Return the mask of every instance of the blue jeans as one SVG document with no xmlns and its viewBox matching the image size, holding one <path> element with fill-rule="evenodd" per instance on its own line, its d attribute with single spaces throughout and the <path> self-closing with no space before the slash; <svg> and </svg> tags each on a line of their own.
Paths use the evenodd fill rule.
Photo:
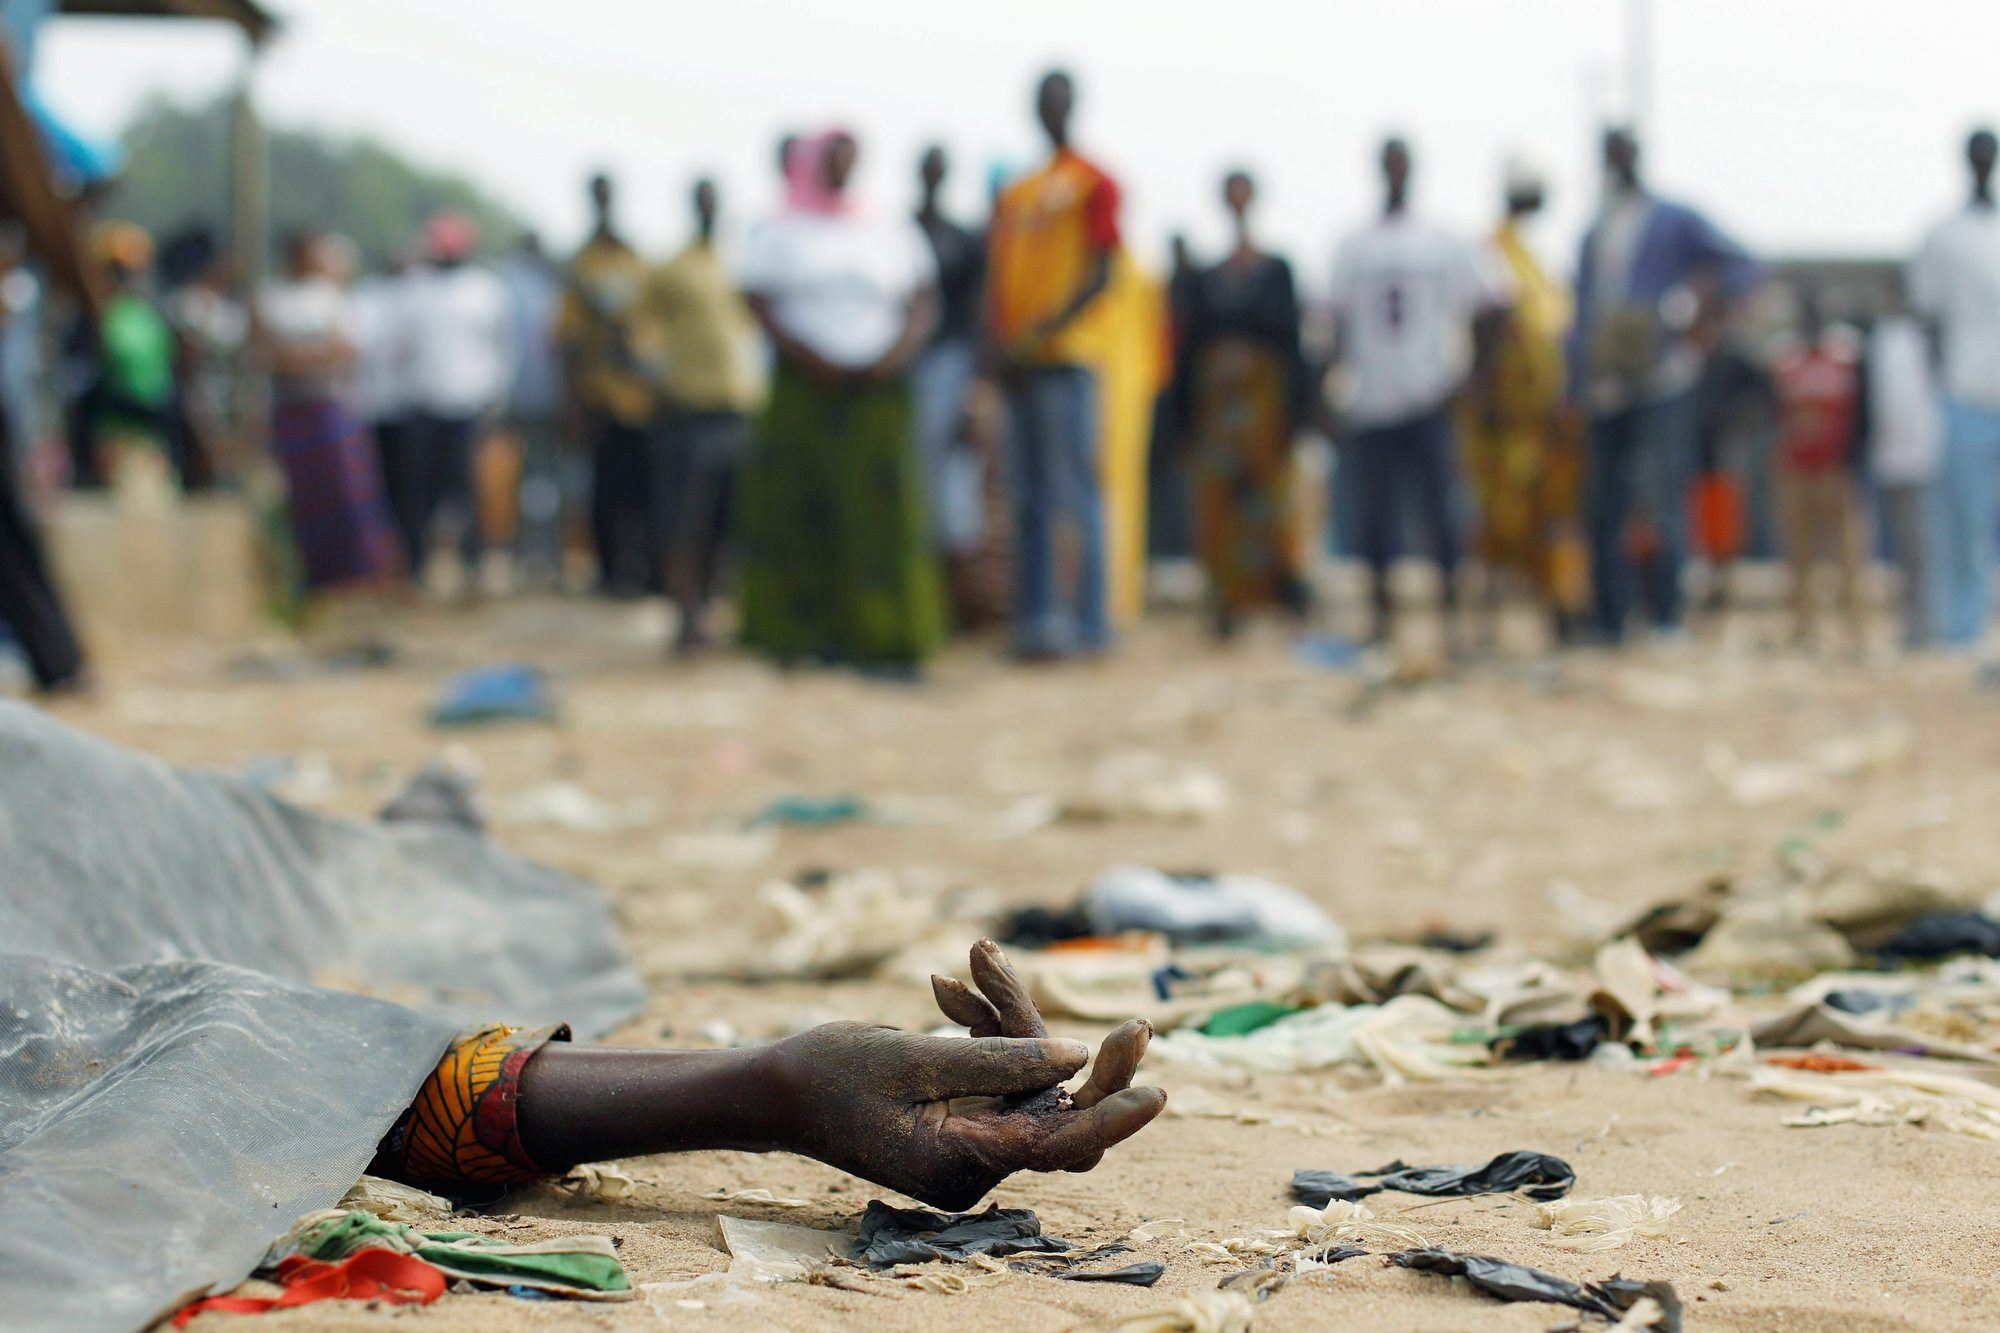
<svg viewBox="0 0 2000 1333">
<path fill-rule="evenodd" d="M 1348 491 L 1359 553 L 1370 567 L 1376 635 L 1386 634 L 1390 604 L 1388 577 L 1391 564 L 1398 552 L 1398 528 L 1401 515 L 1412 508 L 1426 527 L 1441 572 L 1444 606 L 1456 605 L 1456 574 L 1461 548 L 1458 517 L 1455 511 L 1456 439 L 1449 407 L 1441 407 L 1401 422 L 1356 428 L 1342 447 L 1335 485 Z"/>
<path fill-rule="evenodd" d="M 934 543 L 941 552 L 958 553 L 977 547 L 983 536 L 984 517 L 978 456 L 965 442 L 963 427 L 969 391 L 977 368 L 977 347 L 968 340 L 953 340 L 932 345 L 917 358 L 911 374 L 913 424 L 925 478 Z"/>
<path fill-rule="evenodd" d="M 1942 641 L 1955 646 L 1971 646 L 1983 636 L 1991 614 L 1996 537 L 1996 487 L 2000 487 L 2000 411 L 1947 399 L 1944 447 L 1934 491 L 1934 550 L 1937 623 Z"/>
<path fill-rule="evenodd" d="M 1093 373 L 1081 366 L 1028 369 L 1008 389 L 1012 499 L 1015 543 L 1015 643 L 1020 653 L 1038 655 L 1101 651 L 1109 645 L 1105 524 L 1097 458 L 1097 387 Z M 1067 606 L 1060 605 L 1055 552 L 1058 524 L 1067 517 L 1075 525 L 1078 553 L 1075 585 Z"/>
<path fill-rule="evenodd" d="M 1689 545 L 1687 507 L 1693 465 L 1695 414 L 1692 394 L 1687 392 L 1593 418 L 1590 427 L 1590 455 L 1586 505 L 1596 630 L 1609 641 L 1622 640 L 1629 611 L 1636 597 L 1642 597 L 1655 628 L 1670 631 L 1680 627 L 1683 613 L 1683 580 Z M 1645 519 L 1653 534 L 1652 549 L 1644 563 L 1636 561 L 1629 545 L 1629 522 L 1636 515 Z"/>
</svg>

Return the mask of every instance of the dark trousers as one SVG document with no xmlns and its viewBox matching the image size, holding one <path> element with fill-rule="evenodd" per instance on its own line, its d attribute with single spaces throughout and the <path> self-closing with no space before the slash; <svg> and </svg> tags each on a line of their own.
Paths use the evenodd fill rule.
<svg viewBox="0 0 2000 1333">
<path fill-rule="evenodd" d="M 1596 417 L 1591 421 L 1589 472 L 1586 502 L 1596 632 L 1610 642 L 1622 639 L 1633 602 L 1642 599 L 1655 627 L 1668 631 L 1679 628 L 1683 613 L 1683 581 L 1688 548 L 1687 508 L 1695 444 L 1692 393 L 1685 393 Z"/>
<path fill-rule="evenodd" d="M 600 591 L 639 592 L 658 586 L 661 534 L 653 513 L 655 504 L 649 456 L 650 430 L 604 416 L 592 416 L 588 426 L 591 456 L 590 528 L 599 566 Z"/>
<path fill-rule="evenodd" d="M 712 569 L 728 536 L 737 475 L 749 446 L 750 420 L 738 412 L 680 412 L 670 417 L 656 436 L 650 463 L 653 519 L 669 556 L 691 558 Z"/>
<path fill-rule="evenodd" d="M 404 544 L 412 579 L 420 579 L 431 551 L 431 535 L 441 510 L 455 510 L 462 519 L 460 550 L 469 571 L 476 571 L 483 548 L 472 476 L 472 456 L 478 422 L 473 418 L 414 413 L 385 439 L 378 435 L 391 511 Z"/>
<path fill-rule="evenodd" d="M 1350 488 L 1357 527 L 1357 548 L 1371 570 L 1371 591 L 1378 633 L 1385 631 L 1390 607 L 1388 573 L 1398 551 L 1398 518 L 1408 508 L 1424 525 L 1441 574 L 1443 603 L 1449 608 L 1456 605 L 1456 572 L 1460 561 L 1461 541 L 1454 506 L 1455 466 L 1455 434 L 1448 408 L 1441 407 L 1405 421 L 1356 429 L 1341 448 L 1337 484 Z"/>
<path fill-rule="evenodd" d="M 83 655 L 49 572 L 40 538 L 21 496 L 11 447 L 5 436 L 5 425 L 0 423 L 0 621 L 5 621 L 20 641 L 38 688 L 57 688 L 74 680 L 83 669 Z"/>
</svg>

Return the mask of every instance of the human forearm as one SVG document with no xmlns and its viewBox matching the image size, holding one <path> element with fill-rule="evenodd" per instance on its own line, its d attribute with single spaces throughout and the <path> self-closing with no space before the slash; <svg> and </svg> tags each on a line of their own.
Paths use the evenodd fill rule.
<svg viewBox="0 0 2000 1333">
<path fill-rule="evenodd" d="M 518 1116 L 522 1144 L 534 1160 L 552 1168 L 580 1162 L 662 1153 L 724 1148 L 763 1151 L 789 1147 L 788 1106 L 763 1050 L 683 1051 L 577 1046 L 554 1042 L 542 1048 L 521 1071 Z"/>
</svg>

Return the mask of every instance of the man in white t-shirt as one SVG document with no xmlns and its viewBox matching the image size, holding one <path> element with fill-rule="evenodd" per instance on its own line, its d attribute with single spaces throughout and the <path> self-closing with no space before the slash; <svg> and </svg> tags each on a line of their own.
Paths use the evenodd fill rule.
<svg viewBox="0 0 2000 1333">
<path fill-rule="evenodd" d="M 462 522 L 460 543 L 469 578 L 476 577 L 482 545 L 473 480 L 473 453 L 481 431 L 504 401 L 512 368 L 511 312 L 506 287 L 492 271 L 471 261 L 479 239 L 476 225 L 462 214 L 444 213 L 431 218 L 426 231 L 430 262 L 413 280 L 404 309 L 411 438 L 402 476 L 391 483 L 391 499 L 407 547 L 411 577 L 420 581 L 429 553 L 431 530 L 441 508 L 457 509 Z"/>
<path fill-rule="evenodd" d="M 1931 229 L 1909 271 L 1910 305 L 1931 327 L 1945 399 L 1945 434 L 1937 490 L 1938 611 L 1940 635 L 1946 643 L 1970 647 L 1984 636 L 1992 610 L 1995 552 L 1996 486 L 2000 486 L 2000 213 L 1991 190 L 1997 139 L 1984 128 L 1971 136 L 1966 151 L 1973 184 L 1970 202 Z"/>
<path fill-rule="evenodd" d="M 1916 649 L 1928 645 L 1935 635 L 1935 601 L 1932 518 L 1937 501 L 1936 484 L 1943 443 L 1943 419 L 1927 330 L 1903 308 L 1901 291 L 1897 303 L 1877 320 L 1869 336 L 1864 362 L 1865 442 L 1870 475 L 1879 492 L 1889 555 L 1901 575 L 1905 646 Z"/>
<path fill-rule="evenodd" d="M 1345 239 L 1335 257 L 1332 299 L 1338 326 L 1337 358 L 1346 374 L 1339 481 L 1357 528 L 1357 544 L 1372 573 L 1373 637 L 1384 638 L 1389 630 L 1388 566 L 1396 553 L 1397 517 L 1412 502 L 1424 521 L 1441 571 L 1447 620 L 1455 615 L 1460 536 L 1454 511 L 1456 460 L 1450 404 L 1472 371 L 1475 334 L 1506 299 L 1499 280 L 1470 242 L 1412 217 L 1407 206 L 1411 158 L 1404 142 L 1391 138 L 1380 151 L 1387 199 L 1382 216 Z"/>
</svg>

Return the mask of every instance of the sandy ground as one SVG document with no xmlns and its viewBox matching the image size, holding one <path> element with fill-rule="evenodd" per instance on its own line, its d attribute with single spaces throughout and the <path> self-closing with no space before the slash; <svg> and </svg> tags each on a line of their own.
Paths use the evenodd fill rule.
<svg viewBox="0 0 2000 1333">
<path fill-rule="evenodd" d="M 1632 906 L 1690 889 L 1716 871 L 1763 864 L 1784 839 L 1812 829 L 1829 857 L 1902 850 L 1978 883 L 2000 883 L 1990 813 L 2000 795 L 2000 696 L 1975 693 L 1961 663 L 1868 665 L 1736 651 L 1571 660 L 1558 672 L 1492 663 L 1451 682 L 1388 690 L 1296 662 L 1273 635 L 1214 652 L 1187 621 L 1151 626 L 1105 666 L 1024 672 L 965 648 L 921 688 L 874 685 L 837 675 L 782 676 L 737 658 L 668 671 L 657 662 L 655 609 L 531 601 L 418 618 L 404 662 L 388 671 L 283 681 L 232 678 L 218 649 L 181 644 L 115 665 L 100 697 L 62 708 L 70 721 L 180 762 L 227 765 L 270 754 L 323 756 L 333 780 L 310 795 L 328 809 L 368 813 L 410 768 L 452 742 L 477 755 L 492 800 L 560 776 L 612 801 L 643 796 L 655 809 L 643 827 L 611 834 L 506 826 L 495 833 L 514 849 L 593 878 L 613 893 L 652 994 L 647 1012 L 616 1038 L 636 1044 L 701 1044 L 723 1019 L 745 1038 L 771 1037 L 832 1016 L 930 1024 L 928 993 L 909 977 L 755 987 L 690 979 L 744 948 L 748 895 L 767 879 L 814 866 L 922 871 L 1017 902 L 1066 902 L 1090 874 L 1115 860 L 1256 872 L 1299 886 L 1359 937 L 1411 935 L 1427 923 L 1499 931 L 1503 948 L 1530 955 L 1556 950 L 1565 925 L 1549 896 L 1555 882 Z M 1142 1078 L 1279 1117 L 1265 1125 L 1169 1115 L 1088 1176 L 1015 1177 L 996 1197 L 1038 1211 L 1050 1232 L 1085 1242 L 1113 1241 L 1146 1219 L 1182 1218 L 1185 1234 L 1137 1244 L 1169 1270 L 1152 1291 L 1073 1284 L 1019 1273 L 964 1295 L 774 1287 L 749 1304 L 682 1308 L 672 1297 L 606 1307 L 455 1296 L 415 1312 L 328 1305 L 259 1319 L 259 1328 L 699 1327 L 1064 1328 L 1157 1307 L 1224 1276 L 1184 1246 L 1283 1225 L 1294 1168 L 1479 1160 L 1509 1148 L 1546 1149 L 1575 1163 L 1579 1199 L 1640 1192 L 1682 1199 L 1673 1235 L 1602 1255 L 1567 1253 L 1529 1224 L 1530 1206 L 1494 1197 L 1436 1203 L 1399 1217 L 1446 1247 L 1499 1255 L 1575 1277 L 1625 1274 L 1674 1282 L 1696 1329 L 1993 1328 L 1996 1146 L 1918 1127 L 1792 1129 L 1734 1079 L 1543 1066 L 1462 1082 L 1386 1088 L 1369 1073 L 1218 1079 L 1152 1060 Z M 803 1210 L 729 1204 L 738 1215 L 849 1227 L 874 1188 L 800 1158 L 698 1154 L 623 1163 L 641 1188 L 620 1203 L 581 1202 L 546 1187 L 516 1197 L 519 1237 L 588 1229 L 616 1236 L 637 1283 L 664 1283 L 723 1268 L 709 1191 L 757 1187 L 811 1201 Z M 1257 1311 L 1260 1328 L 1546 1329 L 1568 1322 L 1553 1305 L 1501 1306 L 1440 1280 L 1358 1260 L 1289 1287 Z M 1205 766 L 1228 782 L 1230 808 L 1195 825 L 1116 820 L 996 838 L 994 823 L 1026 795 L 1075 787 L 1102 760 L 1140 750 Z M 903 810 L 906 822 L 785 831 L 769 860 L 736 870 L 675 865 L 669 839 L 743 817 L 776 794 L 849 791 Z M 452 669 L 519 655 L 561 672 L 563 720 L 442 736 L 422 722 L 429 695 Z M 1814 766 L 1826 743 L 1904 735 L 1883 761 Z M 1389 1195 L 1383 1215 L 1418 1201 Z"/>
</svg>

